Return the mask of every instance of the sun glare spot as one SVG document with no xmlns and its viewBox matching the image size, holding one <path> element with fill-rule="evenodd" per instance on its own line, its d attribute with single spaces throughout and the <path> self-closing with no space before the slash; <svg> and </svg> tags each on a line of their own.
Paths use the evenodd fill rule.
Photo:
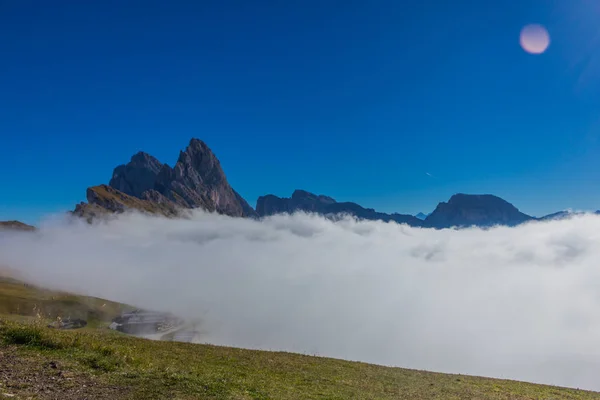
<svg viewBox="0 0 600 400">
<path fill-rule="evenodd" d="M 529 24 L 522 29 L 520 35 L 520 45 L 525 51 L 531 54 L 541 54 L 545 52 L 550 43 L 550 37 L 548 31 L 542 25 L 534 24 Z"/>
</svg>

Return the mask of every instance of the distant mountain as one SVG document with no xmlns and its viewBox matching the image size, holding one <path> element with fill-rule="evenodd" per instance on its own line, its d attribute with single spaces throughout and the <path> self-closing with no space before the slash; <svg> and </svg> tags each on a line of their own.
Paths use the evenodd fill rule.
<svg viewBox="0 0 600 400">
<path fill-rule="evenodd" d="M 218 159 L 207 145 L 199 139 L 192 139 L 184 152 L 180 152 L 178 160 L 173 168 L 162 163 L 152 156 L 143 152 L 136 153 L 127 164 L 116 167 L 109 185 L 94 186 L 87 190 L 87 203 L 78 204 L 73 214 L 90 218 L 109 212 L 121 212 L 132 209 L 172 216 L 179 215 L 182 210 L 197 208 L 237 217 L 249 217 L 256 216 L 256 212 L 229 184 Z"/>
<path fill-rule="evenodd" d="M 298 211 L 310 212 L 332 217 L 336 215 L 343 214 L 351 215 L 360 219 L 373 220 L 381 220 L 386 222 L 393 221 L 399 223 L 405 223 L 412 226 L 422 226 L 422 221 L 411 215 L 400 214 L 394 213 L 390 214 L 378 212 L 373 209 L 363 207 L 355 203 L 349 202 L 338 202 L 330 197 L 322 195 L 318 195 L 302 190 L 295 190 L 290 198 L 281 198 L 271 194 L 259 197 L 257 202 L 256 211 L 258 215 L 262 217 L 282 213 L 292 213 Z"/>
<path fill-rule="evenodd" d="M 19 221 L 13 220 L 11 221 L 0 221 L 0 230 L 5 229 L 17 230 L 26 231 L 34 231 L 36 228 L 32 226 Z"/>
<path fill-rule="evenodd" d="M 428 215 L 429 214 L 424 214 L 423 212 L 419 212 L 419 213 L 415 215 L 415 217 L 421 220 L 425 220 Z"/>
<path fill-rule="evenodd" d="M 217 157 L 205 143 L 198 139 L 192 139 L 185 150 L 181 151 L 174 167 L 162 163 L 154 157 L 144 152 L 139 152 L 132 156 L 129 162 L 115 168 L 109 183 L 87 188 L 87 201 L 77 205 L 72 214 L 91 220 L 100 216 L 134 210 L 171 217 L 182 217 L 191 209 L 198 208 L 235 217 L 263 217 L 281 213 L 292 213 L 298 211 L 310 212 L 326 216 L 332 219 L 341 214 L 347 214 L 360 219 L 402 223 L 417 227 L 441 228 L 474 226 L 485 227 L 500 225 L 514 226 L 530 220 L 550 220 L 568 218 L 574 214 L 569 211 L 562 211 L 537 219 L 523 213 L 508 202 L 496 196 L 487 194 L 481 195 L 455 194 L 446 202 L 441 202 L 432 213 L 426 215 L 421 212 L 415 216 L 403 214 L 379 212 L 352 202 L 338 202 L 329 196 L 313 194 L 304 190 L 295 190 L 290 198 L 280 197 L 270 194 L 258 198 L 255 210 L 231 187 Z M 0 223 L 0 228 L 35 229 L 17 221 Z"/>
<path fill-rule="evenodd" d="M 576 211 L 568 210 L 565 210 L 554 213 L 539 218 L 537 219 L 541 221 L 554 220 L 559 220 L 571 218 L 571 217 L 585 214 L 585 212 Z"/>
<path fill-rule="evenodd" d="M 472 226 L 487 227 L 497 225 L 501 225 L 514 226 L 527 221 L 535 219 L 521 212 L 510 203 L 496 196 L 487 194 L 481 195 L 457 194 L 451 197 L 448 202 L 443 202 L 439 203 L 435 210 L 425 219 L 424 226 L 435 228 L 464 227 Z"/>
</svg>

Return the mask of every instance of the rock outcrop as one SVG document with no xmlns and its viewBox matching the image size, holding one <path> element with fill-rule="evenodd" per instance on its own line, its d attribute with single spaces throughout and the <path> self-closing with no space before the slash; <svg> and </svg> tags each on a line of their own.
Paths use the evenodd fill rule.
<svg viewBox="0 0 600 400">
<path fill-rule="evenodd" d="M 411 215 L 407 215 L 394 213 L 390 214 L 378 212 L 373 209 L 363 207 L 355 203 L 349 202 L 338 202 L 330 197 L 322 195 L 318 195 L 302 190 L 295 190 L 290 198 L 281 198 L 271 194 L 259 197 L 256 208 L 258 215 L 262 217 L 282 213 L 291 213 L 299 211 L 314 213 L 330 217 L 334 217 L 341 214 L 345 214 L 353 216 L 360 219 L 373 220 L 381 220 L 385 222 L 393 221 L 399 223 L 404 223 L 413 226 L 422 226 L 422 221 Z"/>
<path fill-rule="evenodd" d="M 499 197 L 487 194 L 481 195 L 457 194 L 452 196 L 448 202 L 443 202 L 439 203 L 435 210 L 425 219 L 424 226 L 434 228 L 466 227 L 471 226 L 487 227 L 497 225 L 501 225 L 514 226 L 534 219 L 534 218 L 519 211 L 515 206 Z"/>
<path fill-rule="evenodd" d="M 168 216 L 180 215 L 182 210 L 197 208 L 237 217 L 252 217 L 257 215 L 252 208 L 229 184 L 218 159 L 205 143 L 197 139 L 192 139 L 185 151 L 180 152 L 178 160 L 174 167 L 162 163 L 154 157 L 143 152 L 136 153 L 127 164 L 116 167 L 109 185 L 101 185 L 89 188 L 87 192 L 87 203 L 80 203 L 73 212 L 77 215 L 92 218 L 108 212 L 117 213 L 132 209 L 150 213 L 156 213 Z"/>
</svg>

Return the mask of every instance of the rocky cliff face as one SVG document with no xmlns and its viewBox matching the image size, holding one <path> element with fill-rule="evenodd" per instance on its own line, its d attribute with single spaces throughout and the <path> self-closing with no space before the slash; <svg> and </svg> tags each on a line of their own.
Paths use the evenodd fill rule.
<svg viewBox="0 0 600 400">
<path fill-rule="evenodd" d="M 337 202 L 333 198 L 322 195 L 318 195 L 302 190 L 295 190 L 290 198 L 281 198 L 271 194 L 259 197 L 257 203 L 256 210 L 259 216 L 267 216 L 282 213 L 292 213 L 297 211 L 310 212 L 332 217 L 341 214 L 348 214 L 361 219 L 371 220 L 394 221 L 398 223 L 404 223 L 414 226 L 422 226 L 422 221 L 411 215 L 396 214 L 398 213 L 389 214 L 377 212 L 373 209 L 367 209 L 355 203 L 349 202 Z"/>
<path fill-rule="evenodd" d="M 142 198 L 144 192 L 155 189 L 157 177 L 164 165 L 154 157 L 143 152 L 139 152 L 133 156 L 128 164 L 119 166 L 114 169 L 112 178 L 109 183 L 109 186 L 121 192 L 135 197 Z"/>
<path fill-rule="evenodd" d="M 521 212 L 510 203 L 496 196 L 490 195 L 479 195 L 457 194 L 452 196 L 448 202 L 441 202 L 431 214 L 425 219 L 424 223 L 425 227 L 440 228 L 478 226 L 485 227 L 497 225 L 503 225 L 514 226 L 527 221 L 535 219 Z"/>
<path fill-rule="evenodd" d="M 238 217 L 251 217 L 257 215 L 252 208 L 229 184 L 218 159 L 205 143 L 197 139 L 192 139 L 185 151 L 180 152 L 178 160 L 173 168 L 162 163 L 151 155 L 141 152 L 134 155 L 129 163 L 115 168 L 108 186 L 102 185 L 89 188 L 87 194 L 88 202 L 78 205 L 75 211 L 76 215 L 92 217 L 107 212 L 122 212 L 129 209 L 133 209 L 170 216 L 178 215 L 181 210 L 196 208 Z"/>
</svg>

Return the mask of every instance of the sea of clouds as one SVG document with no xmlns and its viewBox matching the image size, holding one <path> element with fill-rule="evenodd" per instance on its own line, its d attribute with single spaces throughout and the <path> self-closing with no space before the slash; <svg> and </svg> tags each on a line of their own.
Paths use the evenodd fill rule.
<svg viewBox="0 0 600 400">
<path fill-rule="evenodd" d="M 419 369 L 497 377 L 600 390 L 600 216 L 577 216 L 569 220 L 531 223 L 515 228 L 440 230 L 413 228 L 401 224 L 345 219 L 334 223 L 318 216 L 302 214 L 276 216 L 260 221 L 240 219 L 198 212 L 189 219 L 176 220 L 135 214 L 123 215 L 109 223 L 90 224 L 57 218 L 45 221 L 37 233 L 0 233 L 0 265 L 8 266 L 34 283 L 158 310 L 169 311 L 191 319 L 200 319 L 203 342 L 248 348 L 289 351 Z"/>
</svg>

